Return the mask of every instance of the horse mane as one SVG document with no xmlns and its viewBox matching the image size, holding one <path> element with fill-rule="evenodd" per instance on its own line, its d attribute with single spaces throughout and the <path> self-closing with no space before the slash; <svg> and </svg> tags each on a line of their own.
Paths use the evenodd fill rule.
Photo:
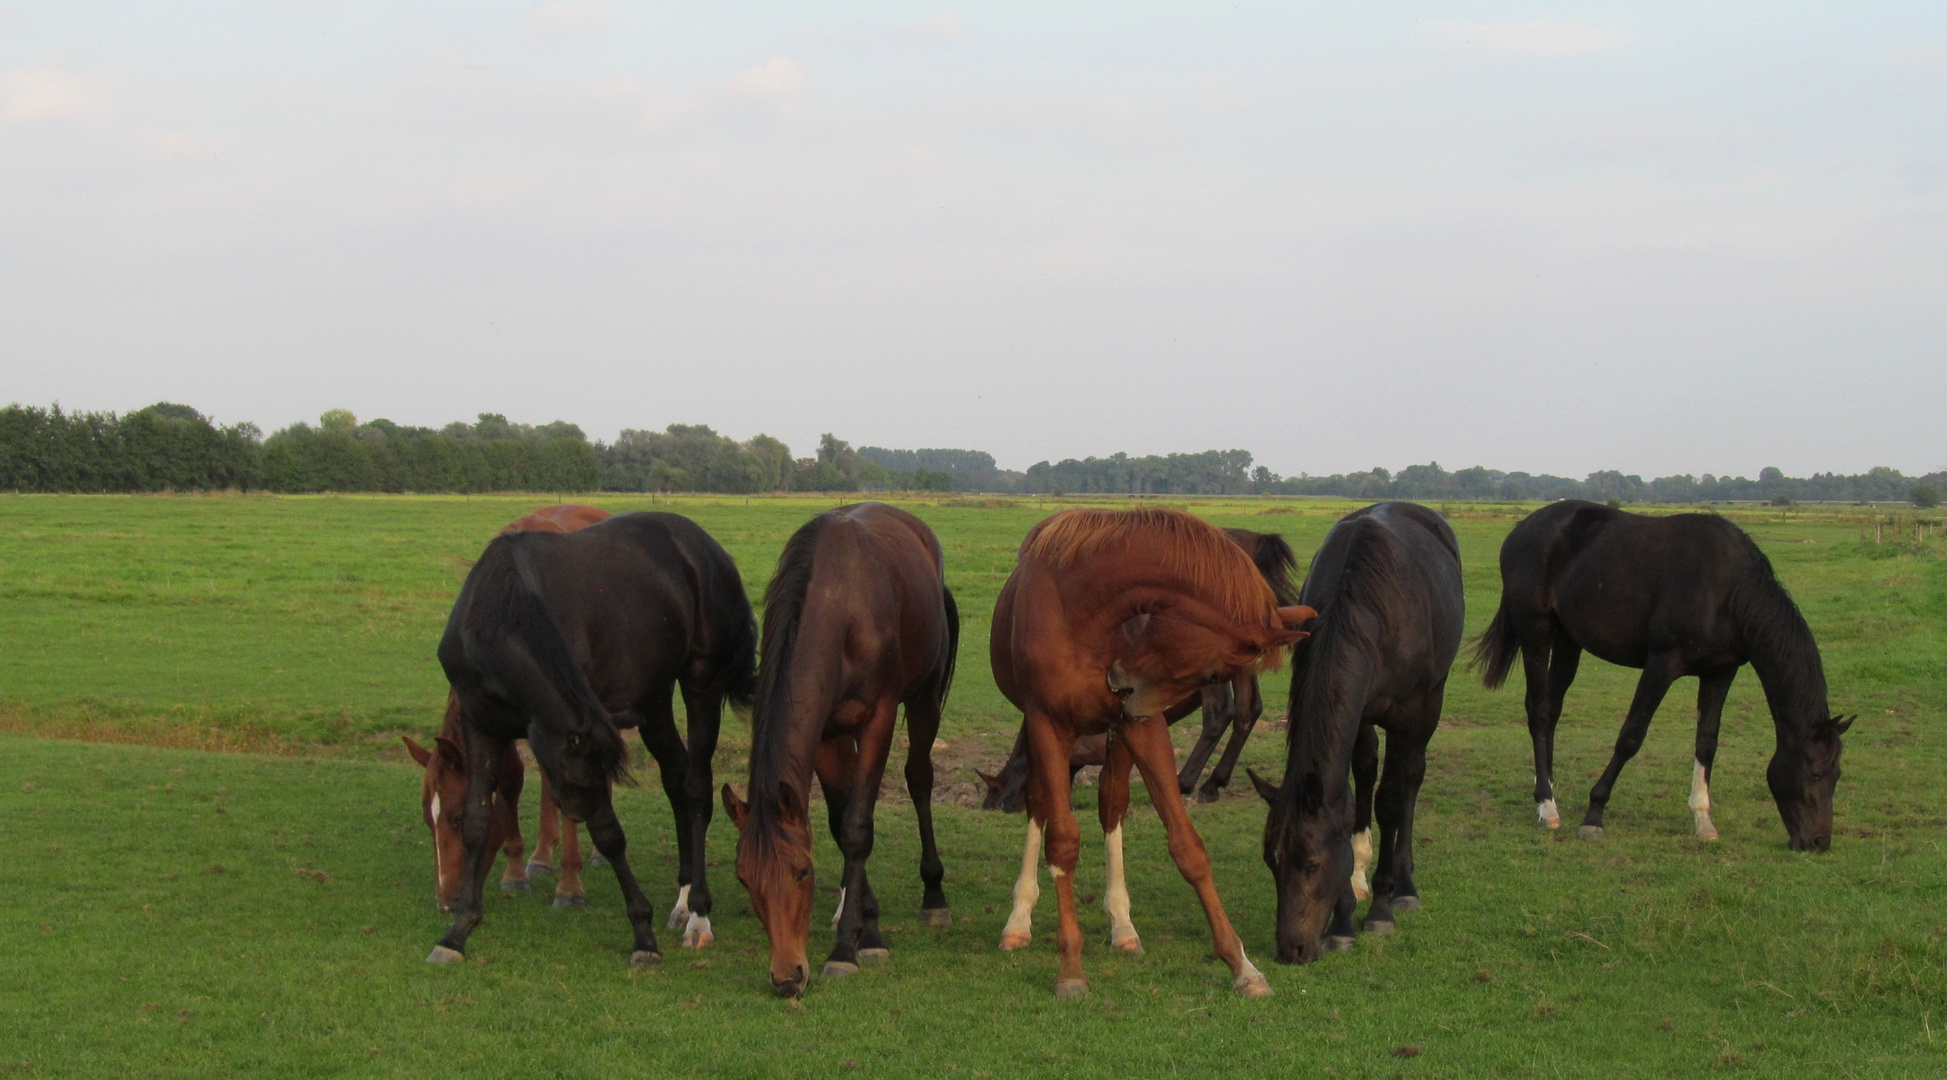
<svg viewBox="0 0 1947 1080">
<path fill-rule="evenodd" d="M 1176 576 L 1235 622 L 1256 624 L 1274 621 L 1275 600 L 1256 564 L 1233 539 L 1216 527 L 1188 513 L 1162 508 L 1112 509 L 1087 508 L 1064 511 L 1037 524 L 1023 541 L 1018 554 L 1023 558 L 1037 558 L 1060 570 L 1068 568 L 1080 560 L 1133 546 L 1137 541 L 1150 540 L 1161 548 L 1159 564 L 1166 573 Z"/>
<path fill-rule="evenodd" d="M 1309 627 L 1310 636 L 1294 647 L 1291 722 L 1287 728 L 1287 744 L 1294 763 L 1302 750 L 1306 764 L 1314 764 L 1327 757 L 1329 732 L 1321 721 L 1298 723 L 1298 719 L 1329 716 L 1350 704 L 1352 688 L 1346 679 L 1325 677 L 1349 658 L 1377 662 L 1385 630 L 1386 593 L 1396 587 L 1400 553 L 1394 535 L 1372 516 L 1361 516 L 1334 526 L 1350 530 L 1343 561 L 1333 581 L 1330 595 L 1311 598 L 1321 613 Z M 1315 555 L 1313 573 L 1320 569 Z"/>
<path fill-rule="evenodd" d="M 1812 725 L 1830 717 L 1827 689 L 1818 646 L 1802 614 L 1761 549 L 1739 529 L 1735 534 L 1742 539 L 1748 560 L 1744 575 L 1733 586 L 1726 603 L 1750 660 L 1764 685 L 1776 717 L 1802 719 L 1808 734 Z"/>
<path fill-rule="evenodd" d="M 776 727 L 791 711 L 790 669 L 819 539 L 836 512 L 828 511 L 811 519 L 791 536 L 779 558 L 778 567 L 765 592 L 762 643 L 751 716 L 752 729 L 751 770 L 748 796 L 753 814 L 768 817 L 775 811 L 777 788 L 783 774 L 788 741 Z M 760 792 L 771 797 L 758 799 Z M 799 793 L 808 800 L 810 792 Z"/>
</svg>

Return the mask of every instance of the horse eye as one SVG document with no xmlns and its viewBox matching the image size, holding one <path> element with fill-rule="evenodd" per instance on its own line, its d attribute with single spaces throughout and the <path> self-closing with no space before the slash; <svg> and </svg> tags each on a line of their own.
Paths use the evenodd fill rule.
<svg viewBox="0 0 1947 1080">
<path fill-rule="evenodd" d="M 808 880 L 813 870 L 809 867 L 798 870 L 796 877 L 798 882 L 804 882 Z"/>
</svg>

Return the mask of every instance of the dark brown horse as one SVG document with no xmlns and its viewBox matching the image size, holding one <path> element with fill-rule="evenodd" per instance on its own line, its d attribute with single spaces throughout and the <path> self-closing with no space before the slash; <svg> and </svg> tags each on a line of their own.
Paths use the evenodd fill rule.
<svg viewBox="0 0 1947 1080">
<path fill-rule="evenodd" d="M 802 527 L 788 542 L 766 593 L 762 658 L 752 720 L 751 768 L 746 805 L 726 783 L 721 796 L 741 832 L 736 865 L 770 941 L 770 982 L 779 996 L 801 996 L 808 982 L 807 950 L 814 883 L 808 816 L 810 785 L 814 770 L 825 795 L 830 830 L 845 858 L 834 944 L 822 972 L 828 978 L 857 973 L 859 961 L 890 955 L 879 925 L 880 906 L 865 876 L 873 844 L 873 814 L 902 702 L 910 745 L 905 774 L 921 837 L 922 917 L 931 925 L 951 923 L 932 825 L 933 745 L 957 656 L 958 610 L 944 583 L 942 550 L 932 531 L 912 514 L 883 504 L 865 503 L 828 510 Z"/>
<path fill-rule="evenodd" d="M 1832 716 L 1818 647 L 1807 624 L 1756 544 L 1734 524 L 1711 513 L 1645 517 L 1585 501 L 1565 500 L 1539 509 L 1518 524 L 1503 543 L 1500 558 L 1503 583 L 1501 606 L 1475 649 L 1488 688 L 1502 685 L 1518 650 L 1526 673 L 1526 711 L 1534 749 L 1536 802 L 1542 825 L 1559 827 L 1552 766 L 1555 727 L 1582 653 L 1643 671 L 1610 761 L 1593 788 L 1580 834 L 1600 838 L 1606 805 L 1622 767 L 1640 748 L 1654 713 L 1674 680 L 1685 675 L 1699 676 L 1698 713 L 1690 807 L 1698 839 L 1714 842 L 1709 785 L 1723 705 L 1738 668 L 1750 662 L 1762 685 L 1773 717 L 1776 745 L 1766 777 L 1793 850 L 1825 851 L 1829 847 L 1842 735 L 1853 721 Z"/>
<path fill-rule="evenodd" d="M 528 891 L 531 877 L 552 872 L 555 847 L 560 844 L 562 864 L 555 897 L 556 907 L 580 906 L 586 899 L 579 875 L 583 862 L 574 824 L 569 822 L 564 835 L 559 814 L 543 773 L 538 843 L 532 861 L 527 860 L 517 810 L 526 773 L 519 755 L 504 755 L 494 794 L 494 811 L 487 848 L 504 851 L 507 860 L 500 887 L 506 891 Z M 423 747 L 408 736 L 403 741 L 414 760 L 422 767 L 421 812 L 434 836 L 436 903 L 440 911 L 449 913 L 460 888 L 463 853 L 460 825 L 467 790 L 463 727 L 458 696 L 450 690 L 441 729 L 432 747 Z M 568 533 L 609 518 L 608 511 L 580 504 L 560 504 L 541 508 L 503 527 L 496 535 L 527 531 Z"/>
<path fill-rule="evenodd" d="M 1022 543 L 1015 570 L 995 609 L 991 653 L 998 687 L 1024 713 L 1031 776 L 1028 799 L 1031 850 L 1044 834 L 1059 905 L 1057 997 L 1085 992 L 1073 883 L 1080 837 L 1069 803 L 1070 755 L 1078 735 L 1110 734 L 1099 799 L 1118 819 L 1127 806 L 1130 765 L 1139 769 L 1168 834 L 1171 857 L 1198 894 L 1212 931 L 1215 951 L 1231 970 L 1234 990 L 1251 997 L 1269 994 L 1270 986 L 1246 957 L 1215 890 L 1207 853 L 1183 807 L 1164 712 L 1203 688 L 1272 666 L 1303 634 L 1287 627 L 1314 614 L 1303 607 L 1282 608 L 1246 554 L 1224 533 L 1191 515 L 1164 509 L 1066 511 L 1038 524 Z M 1120 829 L 1109 834 L 1109 858 L 1120 863 Z M 1134 930 L 1119 924 L 1114 932 L 1125 942 Z"/>
<path fill-rule="evenodd" d="M 1377 728 L 1386 731 L 1385 770 L 1376 794 L 1380 841 L 1365 929 L 1378 935 L 1393 932 L 1396 911 L 1419 907 L 1414 875 L 1413 822 L 1428 742 L 1439 725 L 1446 681 L 1463 633 L 1464 597 L 1456 537 L 1438 513 L 1412 503 L 1388 502 L 1357 510 L 1335 524 L 1314 558 L 1300 598 L 1322 614 L 1310 625 L 1311 636 L 1294 650 L 1285 775 L 1277 787 L 1250 774 L 1270 808 L 1264 829 L 1263 854 L 1276 883 L 1278 960 L 1315 961 L 1327 945 L 1348 948 L 1354 940 L 1353 907 L 1361 881 L 1356 840 L 1372 811 Z M 1358 774 L 1356 789 L 1348 789 L 1348 774 Z"/>
<path fill-rule="evenodd" d="M 616 873 L 634 934 L 633 965 L 659 962 L 651 905 L 637 883 L 610 796 L 612 782 L 627 778 L 627 754 L 620 728 L 635 725 L 658 766 L 677 824 L 681 884 L 691 886 L 686 944 L 707 942 L 711 907 L 704 848 L 710 816 L 711 765 L 724 701 L 745 705 L 754 689 L 756 626 L 735 564 L 717 542 L 689 519 L 662 512 L 622 515 L 572 533 L 516 532 L 494 539 L 467 576 L 439 647 L 440 662 L 460 702 L 468 783 L 461 828 L 464 856 L 452 927 L 427 959 L 441 963 L 462 958 L 468 936 L 481 920 L 495 782 L 515 739 L 526 738 L 566 818 L 586 823 L 590 837 Z M 671 695 L 680 687 L 688 717 L 688 747 L 675 725 Z"/>
<path fill-rule="evenodd" d="M 1228 683 L 1211 686 L 1165 712 L 1171 726 L 1201 706 L 1203 717 L 1201 733 L 1178 773 L 1179 788 L 1187 798 L 1194 791 L 1197 802 L 1214 802 L 1230 781 L 1241 752 L 1264 708 L 1256 675 L 1247 675 Z M 1297 557 L 1281 535 L 1227 527 L 1221 530 L 1249 554 L 1281 606 L 1298 603 L 1298 588 L 1291 578 Z M 1028 774 L 1024 731 L 1018 735 L 1009 757 L 994 776 L 976 771 L 988 788 L 982 807 L 1012 813 L 1023 809 Z M 1106 736 L 1085 736 L 1077 740 L 1070 761 L 1075 769 L 1106 762 Z M 1200 788 L 1197 784 L 1210 754 L 1227 729 L 1233 733 L 1217 766 Z"/>
</svg>

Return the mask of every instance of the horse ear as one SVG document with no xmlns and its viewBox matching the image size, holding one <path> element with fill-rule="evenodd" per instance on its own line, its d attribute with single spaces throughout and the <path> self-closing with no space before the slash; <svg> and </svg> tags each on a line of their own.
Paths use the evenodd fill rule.
<svg viewBox="0 0 1947 1080">
<path fill-rule="evenodd" d="M 1296 630 L 1317 617 L 1317 612 L 1308 605 L 1293 605 L 1277 608 L 1277 617 L 1280 624 L 1291 630 Z"/>
<path fill-rule="evenodd" d="M 1127 642 L 1132 645 L 1139 639 L 1145 630 L 1151 618 L 1151 614 L 1147 612 L 1140 612 L 1121 623 L 1121 629 Z"/>
<path fill-rule="evenodd" d="M 1001 787 L 1001 781 L 997 775 L 991 775 L 975 769 L 976 774 L 984 783 L 990 793 L 997 793 Z"/>
<path fill-rule="evenodd" d="M 403 741 L 413 759 L 423 768 L 431 761 L 432 752 L 423 747 L 410 737 L 404 736 Z"/>
<path fill-rule="evenodd" d="M 778 804 L 781 818 L 786 821 L 803 822 L 807 820 L 807 809 L 804 799 L 791 784 L 781 782 L 778 786 Z"/>
<path fill-rule="evenodd" d="M 749 815 L 749 805 L 737 796 L 729 783 L 725 783 L 721 789 L 721 799 L 726 811 L 741 834 L 744 829 Z"/>
<path fill-rule="evenodd" d="M 436 747 L 441 758 L 450 766 L 454 768 L 465 768 L 465 754 L 461 747 L 451 739 L 441 736 L 436 739 Z"/>
<path fill-rule="evenodd" d="M 1273 804 L 1278 791 L 1278 787 L 1257 774 L 1254 769 L 1247 767 L 1247 773 L 1256 791 L 1267 804 Z"/>
<path fill-rule="evenodd" d="M 1856 713 L 1854 716 L 1842 718 L 1835 718 L 1832 727 L 1832 733 L 1834 737 L 1842 735 L 1849 729 L 1857 718 Z"/>
</svg>

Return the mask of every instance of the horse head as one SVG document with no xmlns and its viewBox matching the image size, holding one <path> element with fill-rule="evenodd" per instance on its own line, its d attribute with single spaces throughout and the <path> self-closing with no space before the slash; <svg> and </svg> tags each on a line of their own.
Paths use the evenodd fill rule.
<svg viewBox="0 0 1947 1080">
<path fill-rule="evenodd" d="M 1322 779 L 1315 771 L 1287 777 L 1284 788 L 1269 783 L 1252 770 L 1247 771 L 1254 786 L 1269 807 L 1263 838 L 1263 857 L 1273 875 L 1277 893 L 1277 958 L 1282 962 L 1312 962 L 1322 957 L 1324 932 L 1335 908 L 1348 890 L 1353 861 L 1349 822 L 1345 819 L 1350 800 L 1339 800 L 1340 805 L 1328 806 Z"/>
<path fill-rule="evenodd" d="M 1229 681 L 1244 672 L 1255 673 L 1278 664 L 1291 645 L 1309 635 L 1295 628 L 1316 616 L 1312 608 L 1299 606 L 1277 609 L 1276 623 L 1262 626 L 1228 619 L 1209 606 L 1187 598 L 1130 616 L 1120 624 L 1120 652 L 1108 665 L 1107 688 L 1122 701 L 1122 712 L 1131 719 L 1162 715 L 1166 709 L 1207 686 Z"/>
<path fill-rule="evenodd" d="M 464 753 L 453 740 L 443 736 L 436 739 L 434 748 L 425 748 L 408 736 L 403 741 L 414 760 L 423 767 L 422 792 L 422 814 L 435 840 L 435 898 L 439 911 L 450 912 L 459 892 L 463 871 L 464 849 L 461 826 L 468 785 Z"/>
<path fill-rule="evenodd" d="M 804 994 L 809 978 L 807 952 L 815 879 L 806 809 L 803 799 L 790 784 L 780 782 L 774 802 L 769 807 L 757 808 L 738 798 L 728 783 L 721 790 L 723 805 L 740 833 L 735 866 L 737 876 L 750 894 L 753 909 L 766 932 L 770 945 L 770 980 L 778 996 L 796 998 Z"/>
<path fill-rule="evenodd" d="M 1841 738 L 1856 718 L 1827 717 L 1813 723 L 1803 739 L 1790 743 L 1781 739 L 1767 769 L 1767 781 L 1787 831 L 1790 850 L 1824 852 L 1830 848 L 1833 819 L 1834 792 L 1840 774 Z"/>
</svg>

